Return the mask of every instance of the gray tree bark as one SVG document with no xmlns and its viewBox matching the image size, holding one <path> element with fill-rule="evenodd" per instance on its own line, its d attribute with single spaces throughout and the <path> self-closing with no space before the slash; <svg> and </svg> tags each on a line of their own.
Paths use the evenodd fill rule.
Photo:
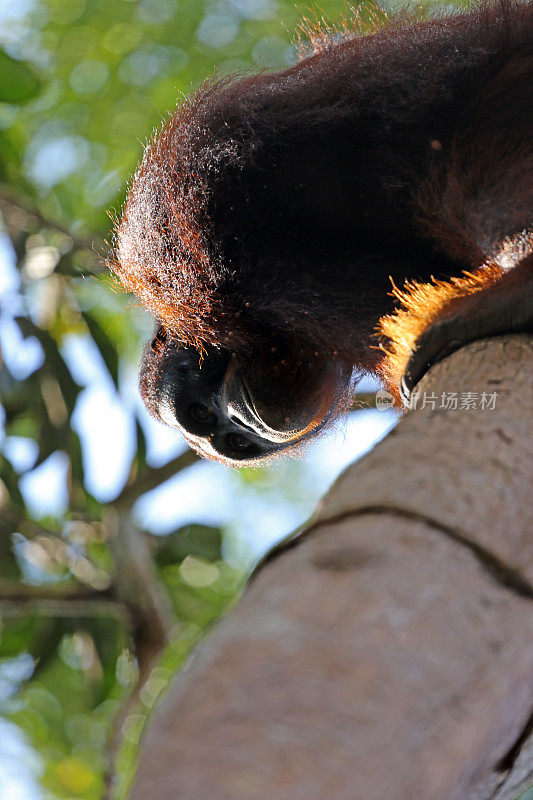
<svg viewBox="0 0 533 800">
<path fill-rule="evenodd" d="M 131 800 L 266 800 L 512 800 L 533 782 L 533 588 L 533 338 L 511 336 L 474 343 L 434 367 L 418 389 L 429 397 L 452 392 L 497 393 L 494 410 L 421 408 L 408 414 L 380 445 L 341 475 L 303 536 L 267 561 L 251 583 L 238 606 L 198 650 L 161 702 L 145 741 Z"/>
</svg>

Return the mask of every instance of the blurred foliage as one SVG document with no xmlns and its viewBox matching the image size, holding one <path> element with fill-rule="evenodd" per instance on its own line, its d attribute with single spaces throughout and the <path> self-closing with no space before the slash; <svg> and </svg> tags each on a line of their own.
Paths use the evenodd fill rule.
<svg viewBox="0 0 533 800">
<path fill-rule="evenodd" d="M 216 68 L 221 72 L 247 69 L 259 65 L 283 66 L 295 59 L 295 48 L 289 43 L 301 12 L 292 2 L 273 0 L 223 0 L 219 3 L 195 0 L 148 0 L 107 3 L 102 0 L 52 0 L 30 3 L 9 0 L 1 36 L 10 68 L 0 86 L 0 97 L 13 104 L 27 100 L 39 74 L 43 87 L 38 97 L 23 107 L 6 105 L 0 112 L 0 121 L 8 155 L 1 167 L 11 184 L 24 185 L 37 202 L 41 211 L 69 228 L 93 236 L 95 232 L 106 233 L 109 223 L 105 210 L 118 199 L 124 187 L 124 179 L 133 169 L 141 152 L 141 144 L 170 108 Z M 21 95 L 13 94 L 13 62 L 9 56 L 29 62 L 33 65 L 19 64 L 18 80 Z M 340 3 L 330 1 L 320 4 L 325 11 L 338 12 Z"/>
<path fill-rule="evenodd" d="M 5 103 L 20 104 L 32 98 L 39 93 L 41 86 L 40 80 L 27 63 L 12 58 L 4 51 L 0 51 L 0 102 Z"/>
</svg>

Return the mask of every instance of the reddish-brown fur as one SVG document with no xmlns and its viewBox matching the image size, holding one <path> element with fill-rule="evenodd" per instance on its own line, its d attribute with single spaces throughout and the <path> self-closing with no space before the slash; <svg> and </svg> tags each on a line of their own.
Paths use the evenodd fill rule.
<svg viewBox="0 0 533 800">
<path fill-rule="evenodd" d="M 346 36 L 339 42 L 315 31 L 303 61 L 283 72 L 210 82 L 181 106 L 152 140 L 133 179 L 117 233 L 115 271 L 126 289 L 134 292 L 166 329 L 169 340 L 204 351 L 214 348 L 231 352 L 244 364 L 253 359 L 253 382 L 270 397 L 272 381 L 279 381 L 279 396 L 298 402 L 297 370 L 281 370 L 271 349 L 310 367 L 301 393 L 313 393 L 329 359 L 338 361 L 344 371 L 362 368 L 378 373 L 395 392 L 422 333 L 452 306 L 460 314 L 462 298 L 488 295 L 504 273 L 532 250 L 526 230 L 532 221 L 532 139 L 533 11 L 531 4 L 503 0 L 462 15 L 409 25 L 394 20 L 368 37 Z M 156 409 L 161 361 L 151 361 L 144 371 L 144 395 L 151 410 Z"/>
<path fill-rule="evenodd" d="M 378 374 L 399 401 L 399 386 L 417 342 L 425 331 L 442 315 L 460 306 L 461 300 L 477 295 L 482 303 L 481 293 L 487 293 L 495 287 L 506 271 L 522 261 L 533 249 L 533 235 L 520 234 L 504 242 L 500 252 L 480 269 L 473 272 L 464 271 L 460 277 L 452 277 L 449 281 L 435 280 L 425 284 L 415 281 L 406 282 L 403 289 L 393 286 L 392 294 L 399 304 L 392 313 L 381 318 L 378 325 L 378 331 L 384 356 L 378 366 Z"/>
</svg>

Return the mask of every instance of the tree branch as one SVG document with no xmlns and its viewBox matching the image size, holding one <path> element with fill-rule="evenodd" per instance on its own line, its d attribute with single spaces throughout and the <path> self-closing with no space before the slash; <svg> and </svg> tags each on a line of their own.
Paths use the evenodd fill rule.
<svg viewBox="0 0 533 800">
<path fill-rule="evenodd" d="M 417 388 L 430 399 L 465 392 L 470 397 L 498 393 L 491 409 L 425 405 L 407 415 L 389 436 L 344 473 L 324 500 L 310 530 L 262 566 L 236 608 L 199 647 L 190 670 L 177 676 L 156 712 L 145 739 L 130 800 L 173 800 L 178 786 L 181 800 L 202 800 L 206 797 L 286 798 L 392 800 L 513 800 L 533 774 L 530 730 L 533 708 L 532 527 L 533 420 L 530 407 L 533 384 L 533 337 L 509 336 L 474 343 L 435 365 Z"/>
<path fill-rule="evenodd" d="M 141 472 L 132 482 L 127 485 L 114 501 L 113 504 L 117 509 L 123 509 L 130 508 L 133 503 L 143 494 L 155 488 L 186 468 L 199 460 L 199 456 L 189 448 L 187 451 L 158 468 L 149 468 Z"/>
</svg>

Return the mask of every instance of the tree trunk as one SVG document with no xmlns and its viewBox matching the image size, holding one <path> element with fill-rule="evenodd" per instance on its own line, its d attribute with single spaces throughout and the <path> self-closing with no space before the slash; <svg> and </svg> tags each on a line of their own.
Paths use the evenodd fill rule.
<svg viewBox="0 0 533 800">
<path fill-rule="evenodd" d="M 419 387 L 427 405 L 409 413 L 381 444 L 341 475 L 303 536 L 268 559 L 251 583 L 238 606 L 202 645 L 162 701 L 145 741 L 131 800 L 266 800 L 512 800 L 533 781 L 533 618 L 531 601 L 533 580 L 533 338 L 512 336 L 474 343 L 435 366 Z M 476 394 L 478 408 L 440 409 L 441 396 L 452 392 Z M 491 397 L 495 391 L 495 407 L 482 409 L 482 392 Z"/>
</svg>

